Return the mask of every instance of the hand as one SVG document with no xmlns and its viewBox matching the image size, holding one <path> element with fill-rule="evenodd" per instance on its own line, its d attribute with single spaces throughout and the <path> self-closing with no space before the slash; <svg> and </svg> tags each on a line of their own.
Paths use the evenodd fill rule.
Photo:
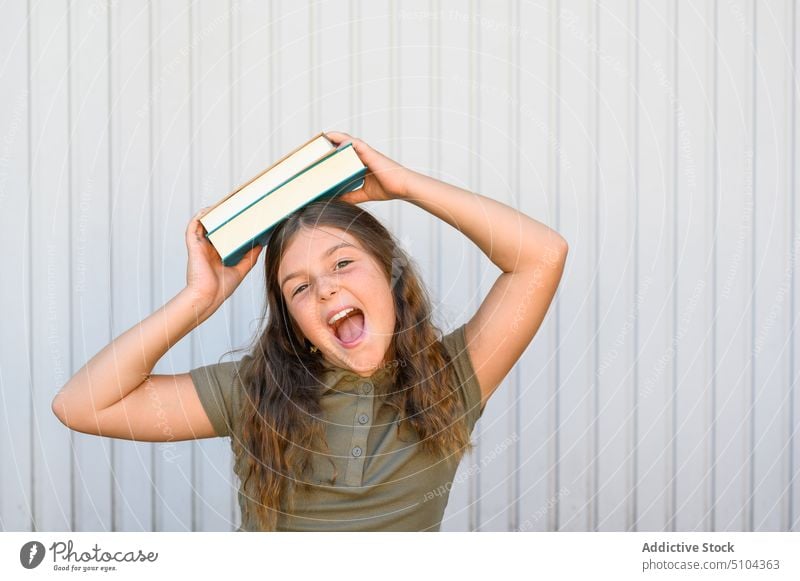
<svg viewBox="0 0 800 581">
<path fill-rule="evenodd" d="M 338 146 L 344 143 L 352 142 L 358 156 L 367 167 L 364 184 L 361 188 L 339 196 L 342 200 L 353 204 L 368 201 L 382 201 L 402 198 L 408 191 L 408 179 L 412 171 L 385 156 L 362 141 L 345 133 L 337 132 L 325 132 L 325 136 Z"/>
<path fill-rule="evenodd" d="M 200 310 L 213 312 L 231 295 L 257 261 L 263 246 L 258 244 L 245 255 L 237 265 L 229 267 L 223 266 L 221 258 L 216 250 L 205 236 L 205 229 L 199 220 L 208 208 L 203 208 L 193 216 L 187 227 L 185 236 L 188 253 L 187 276 L 187 291 Z"/>
</svg>

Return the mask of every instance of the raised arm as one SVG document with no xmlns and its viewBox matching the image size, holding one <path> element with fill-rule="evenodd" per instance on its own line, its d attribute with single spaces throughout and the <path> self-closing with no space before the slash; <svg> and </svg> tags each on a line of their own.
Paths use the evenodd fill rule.
<svg viewBox="0 0 800 581">
<path fill-rule="evenodd" d="M 188 251 L 187 286 L 167 303 L 145 319 L 119 336 L 91 359 L 65 384 L 52 400 L 52 411 L 65 426 L 83 433 L 143 441 L 169 441 L 211 437 L 216 435 L 204 410 L 188 373 L 173 375 L 150 375 L 155 363 L 176 343 L 215 312 L 240 283 L 257 259 L 262 247 L 253 248 L 236 266 L 224 267 L 218 255 L 203 234 L 203 228 L 199 221 L 202 210 L 190 222 L 185 233 Z"/>
<path fill-rule="evenodd" d="M 475 243 L 488 258 L 502 271 L 478 309 L 467 323 L 465 332 L 468 349 L 481 388 L 483 405 L 515 364 L 535 336 L 553 299 L 562 275 L 568 251 L 568 243 L 556 231 L 505 204 L 413 171 L 407 182 L 407 189 L 399 197 L 424 209 L 459 230 Z"/>
<path fill-rule="evenodd" d="M 352 141 L 358 155 L 369 169 L 363 188 L 345 194 L 341 199 L 353 203 L 371 200 L 403 200 L 412 203 L 436 216 L 459 230 L 475 243 L 502 272 L 476 312 L 466 324 L 466 342 L 481 389 L 483 405 L 497 388 L 530 343 L 540 326 L 555 294 L 562 275 L 568 251 L 567 242 L 556 231 L 502 203 L 413 171 L 388 158 L 361 140 L 340 132 L 326 132 L 336 144 Z"/>
</svg>

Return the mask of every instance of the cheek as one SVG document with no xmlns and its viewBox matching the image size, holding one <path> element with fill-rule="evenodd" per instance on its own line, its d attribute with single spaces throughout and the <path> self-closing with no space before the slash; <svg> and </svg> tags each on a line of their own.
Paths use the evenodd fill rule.
<svg viewBox="0 0 800 581">
<path fill-rule="evenodd" d="M 384 278 L 379 278 L 372 281 L 370 297 L 370 301 L 373 308 L 373 313 L 377 315 L 383 327 L 387 329 L 393 329 L 395 321 L 395 316 L 394 299 L 392 289 Z"/>
<path fill-rule="evenodd" d="M 314 332 L 315 322 L 310 311 L 308 302 L 299 297 L 294 302 L 293 306 L 289 310 L 290 317 L 292 317 L 302 333 L 307 337 Z"/>
</svg>

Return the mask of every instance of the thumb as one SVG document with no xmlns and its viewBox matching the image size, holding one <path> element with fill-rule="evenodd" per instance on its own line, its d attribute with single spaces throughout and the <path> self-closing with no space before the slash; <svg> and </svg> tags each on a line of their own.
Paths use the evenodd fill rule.
<svg viewBox="0 0 800 581">
<path fill-rule="evenodd" d="M 339 200 L 353 204 L 352 197 L 352 192 L 346 192 L 348 193 L 340 194 L 338 197 Z"/>
</svg>

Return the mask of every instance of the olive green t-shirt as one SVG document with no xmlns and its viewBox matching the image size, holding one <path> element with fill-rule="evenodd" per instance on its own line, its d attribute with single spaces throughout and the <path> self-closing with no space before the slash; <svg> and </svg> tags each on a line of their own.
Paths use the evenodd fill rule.
<svg viewBox="0 0 800 581">
<path fill-rule="evenodd" d="M 404 425 L 397 436 L 398 411 L 383 403 L 382 394 L 387 393 L 391 376 L 390 369 L 383 368 L 366 379 L 344 368 L 327 364 L 328 368 L 321 379 L 323 384 L 321 399 L 329 452 L 312 454 L 311 488 L 307 491 L 297 490 L 292 513 L 278 515 L 277 531 L 439 531 L 458 463 L 458 457 L 436 458 L 420 450 L 418 434 Z M 239 361 L 231 361 L 199 367 L 190 372 L 200 400 L 218 436 L 231 438 L 231 445 L 240 432 L 237 410 L 242 400 L 243 387 L 238 372 L 239 366 L 249 355 Z M 465 403 L 467 429 L 470 434 L 482 413 L 480 389 L 465 342 L 465 324 L 441 338 L 451 358 L 459 393 Z M 244 502 L 251 502 L 240 486 L 238 500 L 244 516 Z M 238 531 L 258 531 L 253 523 L 243 522 Z M 243 480 L 242 466 L 236 465 L 234 470 L 241 484 Z M 335 464 L 338 476 L 331 484 Z"/>
</svg>

